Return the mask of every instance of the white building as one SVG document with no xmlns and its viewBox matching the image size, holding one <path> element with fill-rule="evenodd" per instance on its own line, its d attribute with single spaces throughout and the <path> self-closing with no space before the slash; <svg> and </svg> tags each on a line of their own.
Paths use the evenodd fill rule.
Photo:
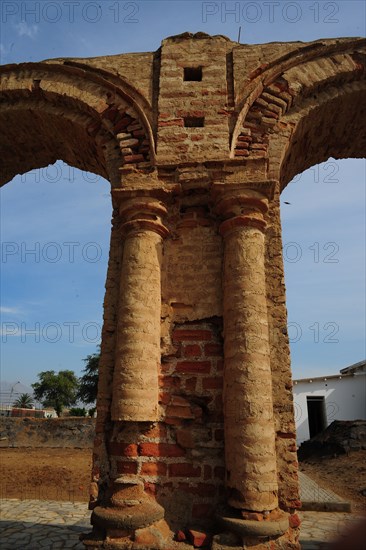
<svg viewBox="0 0 366 550">
<path fill-rule="evenodd" d="M 366 361 L 364 360 L 341 370 L 339 374 L 294 380 L 293 391 L 298 445 L 322 431 L 334 420 L 366 420 Z"/>
</svg>

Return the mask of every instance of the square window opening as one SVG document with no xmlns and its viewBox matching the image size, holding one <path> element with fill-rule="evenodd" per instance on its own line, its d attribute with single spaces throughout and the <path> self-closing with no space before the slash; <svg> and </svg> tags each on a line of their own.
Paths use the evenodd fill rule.
<svg viewBox="0 0 366 550">
<path fill-rule="evenodd" d="M 202 81 L 202 66 L 198 67 L 185 67 L 184 70 L 184 81 Z"/>
<path fill-rule="evenodd" d="M 199 117 L 187 116 L 189 117 L 184 117 L 184 127 L 193 128 L 200 128 L 204 127 L 204 117 Z"/>
</svg>

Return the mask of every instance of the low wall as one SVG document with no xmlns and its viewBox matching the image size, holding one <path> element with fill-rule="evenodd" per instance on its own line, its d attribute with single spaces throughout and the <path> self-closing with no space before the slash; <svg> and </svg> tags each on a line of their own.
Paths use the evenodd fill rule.
<svg viewBox="0 0 366 550">
<path fill-rule="evenodd" d="M 0 448 L 15 447 L 15 448 L 28 447 L 70 448 L 92 448 L 95 429 L 95 419 L 91 418 L 56 418 L 50 419 L 18 418 L 0 417 Z"/>
</svg>

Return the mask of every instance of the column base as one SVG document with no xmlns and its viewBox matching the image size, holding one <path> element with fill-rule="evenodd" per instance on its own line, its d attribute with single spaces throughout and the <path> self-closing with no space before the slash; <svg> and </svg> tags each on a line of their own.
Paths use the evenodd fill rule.
<svg viewBox="0 0 366 550">
<path fill-rule="evenodd" d="M 172 534 L 167 524 L 164 520 L 160 520 L 144 528 L 129 531 L 125 531 L 118 529 L 109 529 L 105 532 L 99 531 L 95 528 L 91 533 L 81 535 L 80 540 L 88 550 L 161 550 L 171 548 Z"/>
<path fill-rule="evenodd" d="M 217 516 L 220 523 L 225 529 L 225 530 L 236 534 L 241 537 L 277 537 L 283 535 L 289 528 L 289 514 L 282 511 L 278 511 L 275 518 L 268 517 L 270 518 L 261 521 L 249 519 L 245 519 L 240 515 L 240 511 L 235 511 L 232 509 L 224 512 Z"/>
<path fill-rule="evenodd" d="M 152 499 L 144 493 L 143 484 L 139 479 L 125 476 L 114 480 L 112 488 L 113 493 L 108 504 L 98 506 L 92 511 L 91 522 L 93 526 L 93 531 L 80 537 L 85 547 L 90 550 L 98 548 L 106 550 L 122 549 L 131 550 L 159 550 L 166 547 L 167 542 L 172 539 L 172 534 L 167 524 L 164 520 L 164 509 Z"/>
<path fill-rule="evenodd" d="M 245 519 L 241 516 L 243 512 L 238 510 L 228 508 L 221 511 L 217 516 L 218 522 L 223 528 L 223 532 L 214 536 L 211 550 L 279 550 L 285 548 L 288 550 L 300 550 L 300 545 L 298 541 L 298 529 L 291 528 L 290 514 L 280 510 L 275 510 L 268 517 L 263 519 L 262 514 L 257 514 L 259 519 Z"/>
</svg>

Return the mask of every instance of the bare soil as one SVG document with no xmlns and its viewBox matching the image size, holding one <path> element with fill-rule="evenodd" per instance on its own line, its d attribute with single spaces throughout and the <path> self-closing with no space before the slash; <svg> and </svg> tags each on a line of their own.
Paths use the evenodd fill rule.
<svg viewBox="0 0 366 550">
<path fill-rule="evenodd" d="M 83 501 L 87 502 L 89 489 L 92 451 L 87 449 L 35 448 L 1 448 L 0 453 L 0 497 L 5 498 L 31 498 L 45 500 Z M 321 486 L 338 494 L 352 504 L 353 511 L 357 512 L 366 511 L 366 490 L 364 497 L 360 492 L 366 489 L 366 450 L 359 450 L 335 457 L 314 457 L 300 463 L 300 468 Z"/>
<path fill-rule="evenodd" d="M 88 501 L 91 470 L 92 449 L 32 448 L 0 448 L 0 498 L 11 498 L 72 501 Z"/>
<path fill-rule="evenodd" d="M 316 456 L 307 459 L 300 462 L 300 469 L 323 488 L 330 490 L 342 497 L 352 505 L 352 511 L 357 512 L 366 512 L 366 450 L 359 450 L 336 456 Z"/>
</svg>

